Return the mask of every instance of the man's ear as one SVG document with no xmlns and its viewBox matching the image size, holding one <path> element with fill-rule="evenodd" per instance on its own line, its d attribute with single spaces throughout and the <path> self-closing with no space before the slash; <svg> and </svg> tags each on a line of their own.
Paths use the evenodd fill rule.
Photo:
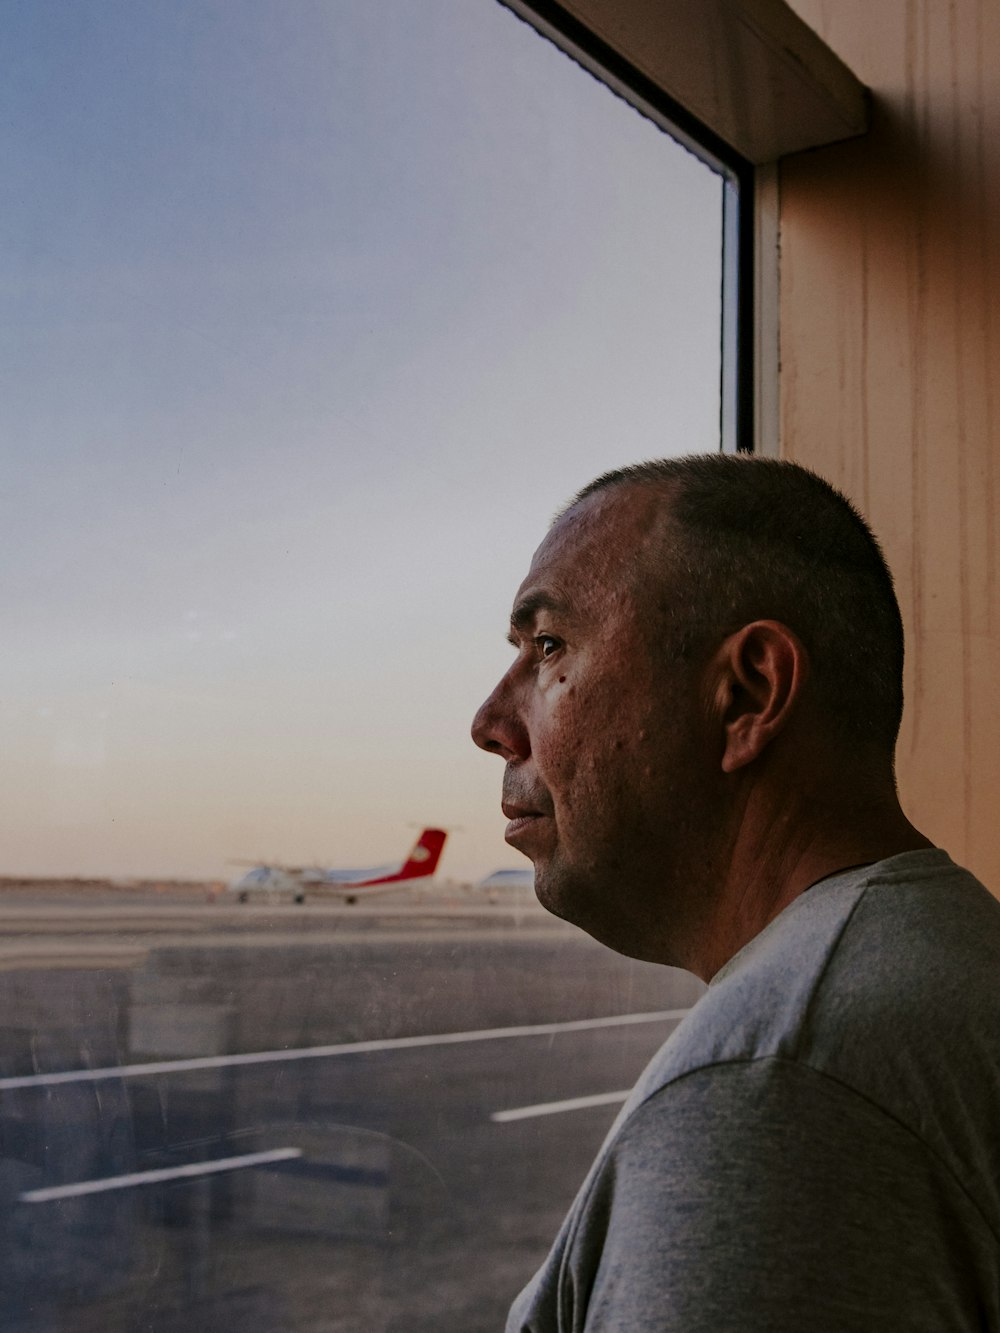
<svg viewBox="0 0 1000 1333">
<path fill-rule="evenodd" d="M 723 746 L 721 765 L 723 772 L 732 773 L 755 761 L 787 724 L 799 703 L 809 670 L 808 654 L 799 637 L 779 621 L 761 620 L 746 625 L 726 639 L 713 660 L 715 669 L 714 694 L 721 722 Z"/>
</svg>

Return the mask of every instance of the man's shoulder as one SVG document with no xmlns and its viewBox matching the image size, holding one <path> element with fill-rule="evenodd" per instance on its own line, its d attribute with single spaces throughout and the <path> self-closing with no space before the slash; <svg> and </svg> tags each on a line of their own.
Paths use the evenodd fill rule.
<svg viewBox="0 0 1000 1333">
<path fill-rule="evenodd" d="M 863 1036 L 869 1049 L 897 1039 L 912 1024 L 926 1036 L 978 1016 L 990 1045 L 1000 1039 L 1000 989 L 995 984 L 1000 955 L 1000 903 L 968 872 L 955 865 L 943 851 L 930 849 L 904 854 L 832 876 L 801 895 L 723 968 L 663 1052 L 674 1074 L 709 1064 L 776 1056 L 822 1066 L 845 1045 Z"/>
<path fill-rule="evenodd" d="M 819 1063 L 834 1056 L 840 1048 L 835 1029 L 847 1027 L 870 1042 L 882 1031 L 895 1043 L 912 1027 L 927 1041 L 955 1029 L 969 1039 L 980 1030 L 995 1058 L 1000 1037 L 1000 991 L 995 984 L 1000 959 L 1000 904 L 971 873 L 954 864 L 945 853 L 933 849 L 895 857 L 865 870 L 856 901 L 817 982 L 800 1036 L 803 1050 Z"/>
<path fill-rule="evenodd" d="M 631 1108 L 700 1070 L 778 1061 L 840 1086 L 913 1133 L 972 1190 L 976 1179 L 1000 1180 L 1000 988 L 995 984 L 1000 957 L 1000 905 L 977 880 L 939 851 L 906 854 L 823 881 L 798 899 L 722 971 L 644 1074 L 631 1100 Z M 992 1217 L 1000 1216 L 1000 1193 L 988 1202 Z"/>
<path fill-rule="evenodd" d="M 925 1138 L 833 1078 L 791 1060 L 775 1057 L 700 1068 L 651 1095 L 625 1122 L 581 1211 L 565 1264 L 575 1294 L 583 1291 L 595 1328 L 640 1327 L 644 1309 L 669 1310 L 664 1328 L 978 1328 L 977 1302 L 995 1309 L 999 1215 L 993 1181 L 965 1178 L 928 1146 Z"/>
</svg>

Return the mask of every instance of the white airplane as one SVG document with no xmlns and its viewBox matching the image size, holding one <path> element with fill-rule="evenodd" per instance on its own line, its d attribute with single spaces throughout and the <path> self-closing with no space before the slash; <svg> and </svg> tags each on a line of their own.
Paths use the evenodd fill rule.
<svg viewBox="0 0 1000 1333">
<path fill-rule="evenodd" d="M 274 896 L 289 894 L 296 903 L 304 903 L 307 889 L 319 890 L 321 896 L 338 896 L 351 905 L 360 897 L 410 886 L 414 881 L 427 880 L 435 873 L 447 836 L 447 831 L 437 828 L 424 828 L 405 860 L 396 864 L 358 869 L 347 869 L 316 867 L 296 867 L 255 862 L 249 871 L 230 885 L 229 889 L 243 903 L 258 894 Z"/>
</svg>

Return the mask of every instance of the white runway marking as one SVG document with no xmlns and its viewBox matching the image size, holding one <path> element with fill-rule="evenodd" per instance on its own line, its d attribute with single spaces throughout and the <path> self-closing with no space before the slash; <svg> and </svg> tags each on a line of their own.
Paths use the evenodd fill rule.
<svg viewBox="0 0 1000 1333">
<path fill-rule="evenodd" d="M 504 1039 L 552 1035 L 569 1032 L 670 1021 L 682 1018 L 689 1012 L 688 1008 L 626 1014 L 599 1018 L 473 1031 L 370 1040 L 310 1047 L 201 1057 L 0 1078 L 0 1091 L 214 1069 L 229 1067 L 304 1060 Z"/>
<path fill-rule="evenodd" d="M 538 1104 L 491 1113 L 490 1119 L 495 1122 L 503 1123 L 541 1116 L 624 1102 L 630 1094 L 628 1090 L 579 1097 L 559 1101 Z"/>
<path fill-rule="evenodd" d="M 117 1176 L 37 1189 L 22 1193 L 19 1197 L 22 1202 L 39 1203 L 181 1179 L 198 1177 L 297 1158 L 303 1154 L 299 1148 L 284 1148 L 189 1164 L 171 1168 L 157 1169 Z"/>
</svg>

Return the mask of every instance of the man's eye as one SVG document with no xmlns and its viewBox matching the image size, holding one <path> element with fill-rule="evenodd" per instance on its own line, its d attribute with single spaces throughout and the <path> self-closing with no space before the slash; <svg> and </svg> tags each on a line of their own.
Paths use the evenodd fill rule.
<svg viewBox="0 0 1000 1333">
<path fill-rule="evenodd" d="M 534 637 L 534 643 L 538 651 L 540 657 L 545 658 L 551 656 L 561 646 L 559 640 L 553 636 L 546 634 L 542 634 Z"/>
</svg>

